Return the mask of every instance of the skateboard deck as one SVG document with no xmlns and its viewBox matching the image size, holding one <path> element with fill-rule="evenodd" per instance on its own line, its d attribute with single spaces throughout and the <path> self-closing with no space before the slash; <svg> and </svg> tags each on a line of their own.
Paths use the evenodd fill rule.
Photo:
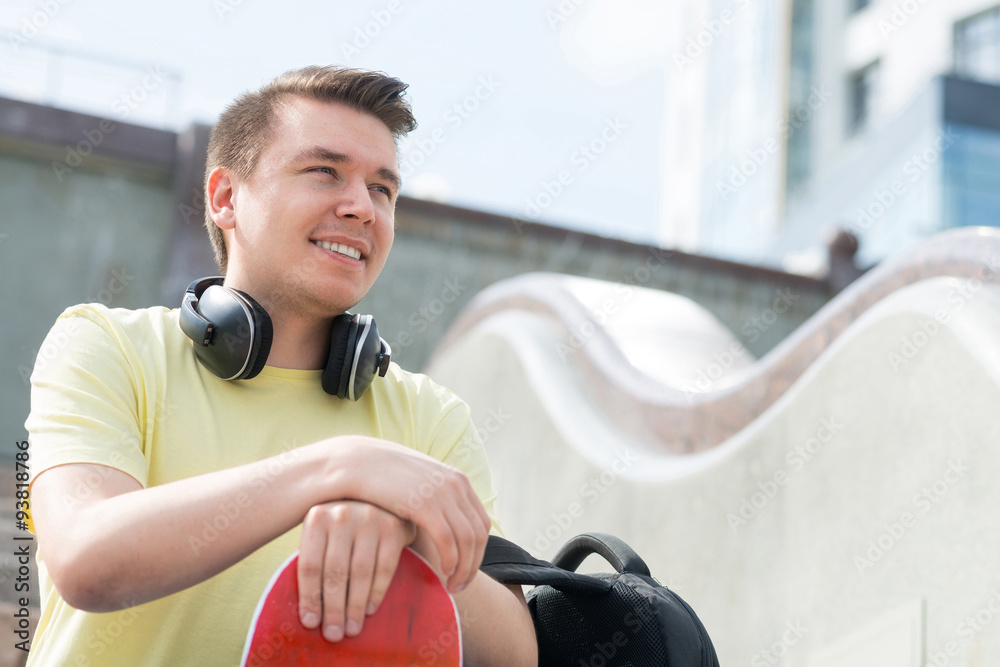
<svg viewBox="0 0 1000 667">
<path fill-rule="evenodd" d="M 241 667 L 301 667 L 317 665 L 373 666 L 380 665 L 427 665 L 460 667 L 462 659 L 461 635 L 455 603 L 430 566 L 412 550 L 405 548 L 384 600 L 374 614 L 365 618 L 361 634 L 332 643 L 323 639 L 320 628 L 306 629 L 299 621 L 297 575 L 298 552 L 293 553 L 278 569 L 261 596 L 246 638 Z"/>
</svg>

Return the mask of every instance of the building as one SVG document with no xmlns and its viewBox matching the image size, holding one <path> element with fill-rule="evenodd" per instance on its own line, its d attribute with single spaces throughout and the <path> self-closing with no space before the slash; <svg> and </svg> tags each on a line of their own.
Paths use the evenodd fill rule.
<svg viewBox="0 0 1000 667">
<path fill-rule="evenodd" d="M 775 266 L 813 275 L 826 274 L 826 246 L 833 227 L 848 229 L 861 239 L 858 263 L 865 268 L 935 231 L 958 226 L 995 225 L 1000 207 L 1000 7 L 995 0 L 780 0 L 753 3 L 709 0 L 676 12 L 684 27 L 680 39 L 674 38 L 676 71 L 668 73 L 668 88 L 677 92 L 664 114 L 685 117 L 665 124 L 663 196 L 673 198 L 672 207 L 698 222 L 693 247 L 700 253 Z M 663 215 L 664 239 L 679 238 L 677 215 Z"/>
<path fill-rule="evenodd" d="M 1000 5 L 993 0 L 847 0 L 825 3 L 796 0 L 792 8 L 792 53 L 789 72 L 789 102 L 793 105 L 811 90 L 827 90 L 829 101 L 818 107 L 804 130 L 787 143 L 788 166 L 785 177 L 786 212 L 782 228 L 765 254 L 766 261 L 810 272 L 822 273 L 822 244 L 825 230 L 833 226 L 850 229 L 860 240 L 859 264 L 869 266 L 917 240 L 949 227 L 997 224 L 1000 207 Z"/>
</svg>

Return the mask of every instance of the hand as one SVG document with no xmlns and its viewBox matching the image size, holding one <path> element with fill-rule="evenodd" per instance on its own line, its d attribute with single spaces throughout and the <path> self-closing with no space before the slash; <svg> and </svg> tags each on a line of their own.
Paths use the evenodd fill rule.
<svg viewBox="0 0 1000 667">
<path fill-rule="evenodd" d="M 357 501 L 335 501 L 313 506 L 304 518 L 298 565 L 299 612 L 302 625 L 310 629 L 322 625 L 324 637 L 330 642 L 338 641 L 345 636 L 356 636 L 361 632 L 365 617 L 375 612 L 385 595 L 397 567 L 402 549 L 413 541 L 416 535 L 415 525 L 375 505 Z"/>
<path fill-rule="evenodd" d="M 490 524 L 488 515 L 466 476 L 460 471 L 433 458 L 398 444 L 368 437 L 352 437 L 346 440 L 339 440 L 336 465 L 349 479 L 350 497 L 377 505 L 401 518 L 410 520 L 426 533 L 440 558 L 440 570 L 447 579 L 447 587 L 451 593 L 458 593 L 471 583 L 477 572 L 485 550 Z"/>
</svg>

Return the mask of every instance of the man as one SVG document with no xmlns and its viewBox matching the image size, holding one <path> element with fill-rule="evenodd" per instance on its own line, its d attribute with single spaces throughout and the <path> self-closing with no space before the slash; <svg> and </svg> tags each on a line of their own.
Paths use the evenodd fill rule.
<svg viewBox="0 0 1000 667">
<path fill-rule="evenodd" d="M 210 142 L 206 186 L 206 220 L 227 287 L 247 293 L 270 314 L 274 336 L 263 372 L 252 380 L 222 381 L 196 360 L 191 341 L 180 331 L 176 309 L 112 310 L 92 305 L 67 309 L 49 335 L 61 344 L 59 357 L 36 369 L 32 379 L 32 411 L 27 422 L 35 468 L 30 497 L 42 584 L 42 614 L 28 663 L 42 665 L 237 665 L 256 600 L 276 567 L 299 547 L 300 618 L 307 628 L 321 627 L 329 642 L 358 634 L 382 600 L 403 546 L 410 545 L 431 562 L 456 598 L 468 664 L 534 664 L 537 660 L 533 628 L 519 587 L 505 587 L 477 571 L 491 525 L 493 499 L 484 453 L 464 403 L 430 381 L 392 366 L 356 403 L 324 394 L 319 379 L 330 347 L 332 317 L 357 304 L 378 277 L 392 244 L 394 207 L 399 186 L 395 140 L 415 127 L 401 82 L 377 73 L 314 67 L 287 73 L 261 90 L 239 98 L 221 117 Z"/>
</svg>

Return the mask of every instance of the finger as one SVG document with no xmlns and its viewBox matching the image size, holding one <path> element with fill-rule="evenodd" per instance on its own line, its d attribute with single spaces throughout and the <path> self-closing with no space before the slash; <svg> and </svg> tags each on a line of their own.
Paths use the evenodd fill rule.
<svg viewBox="0 0 1000 667">
<path fill-rule="evenodd" d="M 431 542 L 438 555 L 441 572 L 446 579 L 453 576 L 458 566 L 460 551 L 451 518 L 439 508 L 427 507 L 415 521 L 423 530 L 426 536 Z M 452 507 L 451 512 L 456 513 Z"/>
<path fill-rule="evenodd" d="M 327 543 L 327 532 L 319 525 L 318 510 L 311 510 L 304 521 L 298 560 L 297 577 L 299 596 L 299 614 L 302 625 L 310 630 L 319 627 L 322 616 L 322 585 L 321 578 Z"/>
<path fill-rule="evenodd" d="M 457 592 L 463 589 L 471 582 L 479 568 L 485 548 L 490 524 L 484 507 L 465 476 L 458 474 L 452 491 L 456 497 L 455 501 L 449 505 L 448 521 L 454 531 L 455 539 L 459 549 L 459 560 L 454 573 L 449 576 L 448 583 L 449 590 Z"/>
<path fill-rule="evenodd" d="M 470 582 L 478 566 L 476 560 L 480 542 L 478 535 L 481 531 L 469 521 L 468 515 L 461 511 L 455 511 L 450 514 L 449 519 L 452 528 L 453 538 L 458 548 L 458 559 L 454 571 L 448 576 L 447 587 L 453 593 L 461 592 Z"/>
<path fill-rule="evenodd" d="M 349 576 L 347 582 L 345 635 L 351 637 L 357 636 L 362 630 L 375 569 L 375 562 L 378 549 L 378 533 L 371 530 L 365 530 L 362 534 L 356 535 L 351 556 Z"/>
<path fill-rule="evenodd" d="M 323 636 L 327 641 L 336 642 L 341 640 L 345 633 L 345 612 L 346 598 L 349 582 L 351 556 L 353 548 L 353 539 L 336 539 L 332 533 L 327 544 L 326 555 L 323 564 L 322 582 L 323 610 Z"/>
<path fill-rule="evenodd" d="M 368 615 L 374 614 L 382 602 L 387 592 L 399 563 L 400 556 L 403 548 L 412 542 L 416 534 L 416 527 L 408 520 L 402 531 L 398 531 L 386 539 L 380 541 L 376 558 L 376 563 L 370 592 L 366 609 Z"/>
</svg>

